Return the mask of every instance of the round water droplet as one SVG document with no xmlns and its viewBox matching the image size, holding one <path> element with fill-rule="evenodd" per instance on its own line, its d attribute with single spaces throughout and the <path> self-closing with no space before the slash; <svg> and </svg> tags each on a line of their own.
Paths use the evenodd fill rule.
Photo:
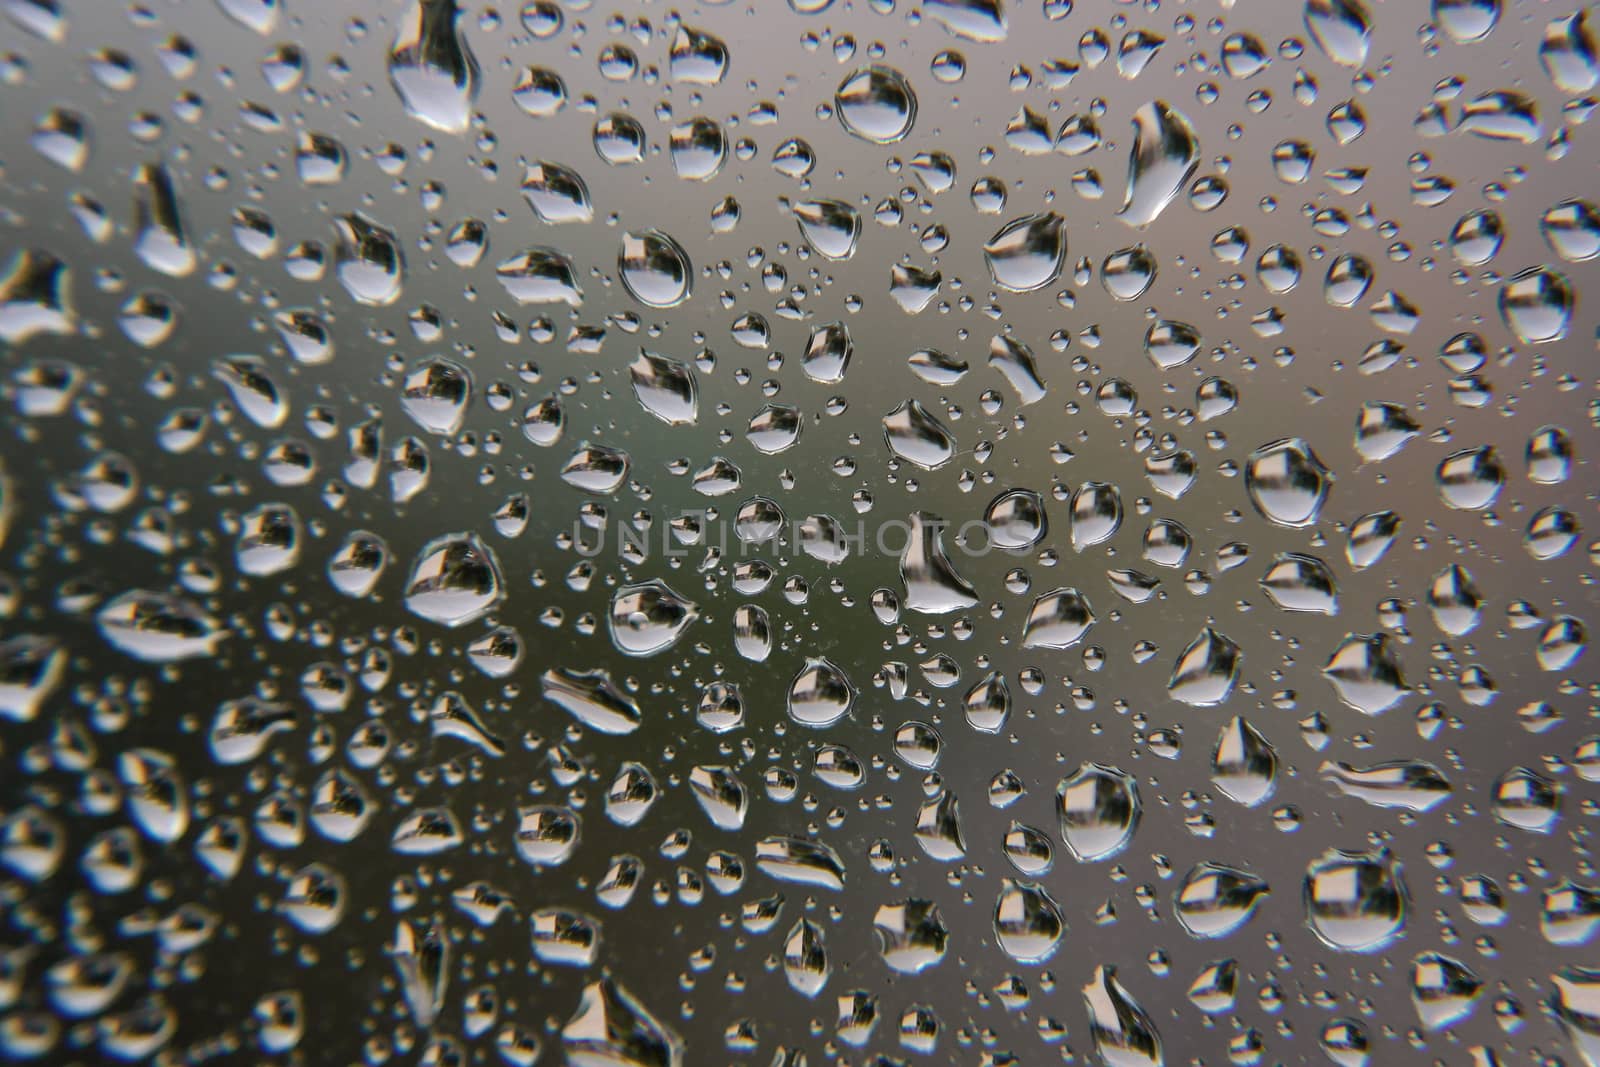
<svg viewBox="0 0 1600 1067">
<path fill-rule="evenodd" d="M 1246 490 L 1253 505 L 1260 515 L 1276 525 L 1293 528 L 1308 526 L 1317 522 L 1328 493 L 1331 475 L 1307 442 L 1298 438 L 1288 438 L 1268 443 L 1253 451 L 1246 463 L 1245 474 Z"/>
<path fill-rule="evenodd" d="M 834 95 L 835 110 L 845 130 L 857 137 L 875 144 L 890 144 L 903 139 L 911 130 L 917 114 L 917 98 L 905 76 L 892 67 L 873 65 L 855 71 L 842 81 Z"/>
<path fill-rule="evenodd" d="M 1319 938 L 1332 949 L 1348 952 L 1376 952 L 1390 946 L 1405 925 L 1408 898 L 1397 862 L 1386 849 L 1365 852 L 1327 851 L 1307 868 L 1304 883 L 1304 901 L 1308 923 Z"/>
<path fill-rule="evenodd" d="M 1502 319 L 1509 330 L 1521 341 L 1528 344 L 1538 344 L 1562 339 L 1567 335 L 1573 310 L 1574 296 L 1570 284 L 1563 275 L 1543 266 L 1526 269 L 1509 279 L 1501 286 L 1498 303 Z"/>
</svg>

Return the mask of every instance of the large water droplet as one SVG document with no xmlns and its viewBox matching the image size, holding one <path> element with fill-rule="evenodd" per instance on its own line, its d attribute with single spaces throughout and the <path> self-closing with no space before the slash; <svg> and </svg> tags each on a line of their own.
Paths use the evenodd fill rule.
<svg viewBox="0 0 1600 1067">
<path fill-rule="evenodd" d="M 444 535 L 428 543 L 416 558 L 407 581 L 404 596 L 407 608 L 419 617 L 450 627 L 458 627 L 479 618 L 494 608 L 504 594 L 499 565 L 492 550 L 478 539 L 476 534 L 468 532 Z"/>
<path fill-rule="evenodd" d="M 1565 276 L 1544 266 L 1538 266 L 1523 271 L 1511 277 L 1501 286 L 1498 304 L 1504 324 L 1521 341 L 1528 344 L 1539 344 L 1562 339 L 1567 335 L 1574 307 L 1574 293 Z"/>
<path fill-rule="evenodd" d="M 1191 937 L 1206 939 L 1223 938 L 1235 932 L 1249 921 L 1260 899 L 1269 892 L 1268 882 L 1253 874 L 1233 867 L 1205 861 L 1189 871 L 1174 897 L 1174 912 L 1180 924 Z"/>
<path fill-rule="evenodd" d="M 1018 881 L 1007 878 L 1002 880 L 1002 886 L 996 901 L 993 923 L 996 940 L 1006 955 L 1021 963 L 1039 963 L 1051 958 L 1068 928 L 1059 907 L 1043 886 L 1033 882 Z"/>
<path fill-rule="evenodd" d="M 1317 522 L 1332 479 L 1331 474 L 1306 441 L 1298 438 L 1287 438 L 1271 442 L 1253 451 L 1246 463 L 1245 474 L 1246 490 L 1253 505 L 1260 515 L 1276 525 L 1293 528 L 1309 526 Z"/>
<path fill-rule="evenodd" d="M 613 641 L 621 651 L 634 656 L 650 656 L 672 647 L 699 616 L 695 606 L 658 579 L 620 587 L 613 597 L 608 618 L 609 631 Z"/>
<path fill-rule="evenodd" d="M 1060 273 L 1067 246 L 1064 220 L 1054 211 L 1022 217 L 1008 222 L 984 244 L 983 250 L 992 278 L 1001 288 L 1020 293 L 1038 290 L 1053 283 Z"/>
<path fill-rule="evenodd" d="M 848 714 L 855 700 L 856 690 L 842 670 L 826 658 L 810 658 L 790 684 L 787 695 L 787 708 L 790 718 L 801 725 L 818 728 L 830 726 Z"/>
<path fill-rule="evenodd" d="M 905 76 L 892 67 L 873 65 L 859 69 L 846 77 L 834 94 L 834 106 L 840 121 L 846 131 L 859 138 L 875 144 L 890 144 L 903 139 L 911 130 L 917 114 L 917 98 Z"/>
<path fill-rule="evenodd" d="M 390 82 L 408 114 L 433 129 L 454 133 L 467 129 L 478 90 L 479 66 L 457 24 L 459 14 L 456 0 L 414 0 L 402 18 L 387 61 Z"/>
<path fill-rule="evenodd" d="M 1361 67 L 1366 61 L 1372 29 L 1370 17 L 1362 0 L 1307 0 L 1304 11 L 1304 21 L 1318 47 L 1334 62 L 1347 67 Z"/>
<path fill-rule="evenodd" d="M 1196 707 L 1214 706 L 1226 702 L 1236 684 L 1243 656 L 1242 650 L 1234 641 L 1210 627 L 1206 627 L 1180 654 L 1167 684 L 1168 693 L 1174 699 Z"/>
<path fill-rule="evenodd" d="M 639 302 L 653 308 L 668 308 L 676 306 L 688 298 L 691 288 L 692 269 L 686 251 L 672 238 L 656 229 L 625 233 L 617 260 L 620 277 L 627 291 Z"/>
<path fill-rule="evenodd" d="M 1090 1031 L 1096 1052 L 1108 1067 L 1162 1067 L 1164 1060 L 1162 1040 L 1152 1019 L 1115 977 L 1116 967 L 1098 964 L 1091 979 L 1081 990 L 1089 1017 Z"/>
<path fill-rule="evenodd" d="M 1038 596 L 1030 610 L 1024 628 L 1022 643 L 1024 648 L 1063 649 L 1070 648 L 1079 641 L 1096 620 L 1089 602 L 1075 588 L 1061 587 Z"/>
<path fill-rule="evenodd" d="M 1451 785 L 1439 769 L 1424 761 L 1412 759 L 1385 761 L 1362 769 L 1340 762 L 1325 762 L 1318 769 L 1322 777 L 1337 787 L 1344 795 L 1354 797 L 1378 808 L 1396 808 L 1414 812 L 1425 812 L 1447 799 L 1451 792 Z"/>
<path fill-rule="evenodd" d="M 1080 862 L 1096 862 L 1111 858 L 1126 848 L 1136 831 L 1140 820 L 1141 807 L 1137 785 L 1131 776 L 1117 768 L 1086 761 L 1071 775 L 1061 780 L 1056 791 L 1056 809 L 1061 836 L 1074 858 Z"/>
<path fill-rule="evenodd" d="M 1200 142 L 1188 118 L 1159 99 L 1142 105 L 1133 115 L 1134 143 L 1130 156 L 1123 204 L 1116 216 L 1130 226 L 1141 227 L 1151 224 L 1176 197 L 1198 167 Z"/>
<path fill-rule="evenodd" d="M 1417 956 L 1411 966 L 1410 979 L 1412 1003 L 1423 1026 L 1429 1030 L 1445 1029 L 1466 1018 L 1473 1011 L 1482 988 L 1482 980 L 1462 962 L 1435 952 L 1427 952 Z"/>
<path fill-rule="evenodd" d="M 954 434 L 916 399 L 907 399 L 883 417 L 882 422 L 885 441 L 890 451 L 896 456 L 925 470 L 934 470 L 944 465 L 955 455 L 957 444 Z"/>
<path fill-rule="evenodd" d="M 1303 894 L 1308 923 L 1315 934 L 1332 949 L 1349 952 L 1374 952 L 1389 946 L 1404 927 L 1408 899 L 1397 862 L 1386 848 L 1363 852 L 1352 852 L 1330 849 L 1307 868 Z"/>
<path fill-rule="evenodd" d="M 861 231 L 861 220 L 858 212 L 848 204 L 837 200 L 821 199 L 794 203 L 793 212 L 801 234 L 816 252 L 831 260 L 846 260 L 854 254 Z"/>
</svg>

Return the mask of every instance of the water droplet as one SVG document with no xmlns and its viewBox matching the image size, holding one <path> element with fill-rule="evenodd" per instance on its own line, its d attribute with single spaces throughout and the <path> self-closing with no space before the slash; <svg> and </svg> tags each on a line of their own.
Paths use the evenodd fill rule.
<svg viewBox="0 0 1600 1067">
<path fill-rule="evenodd" d="M 1481 510 L 1490 506 L 1498 496 L 1506 477 L 1504 468 L 1493 446 L 1479 446 L 1454 452 L 1441 461 L 1437 468 L 1435 480 L 1442 498 L 1447 505 L 1458 510 Z"/>
<path fill-rule="evenodd" d="M 722 81 L 728 68 L 730 59 L 728 49 L 722 40 L 706 31 L 680 24 L 675 32 L 669 48 L 669 70 L 673 81 L 686 84 L 715 85 Z"/>
<path fill-rule="evenodd" d="M 1143 244 L 1115 251 L 1107 255 L 1102 263 L 1100 275 L 1102 284 L 1108 294 L 1118 301 L 1126 302 L 1136 300 L 1145 294 L 1154 283 L 1157 273 L 1157 263 L 1154 255 Z"/>
<path fill-rule="evenodd" d="M 1116 978 L 1116 967 L 1109 965 L 1097 965 L 1090 980 L 1082 990 L 1096 1052 L 1109 1067 L 1162 1067 L 1164 1060 L 1162 1040 L 1152 1019 Z"/>
<path fill-rule="evenodd" d="M 850 134 L 874 144 L 889 144 L 902 140 L 911 130 L 917 115 L 917 98 L 905 76 L 892 67 L 873 65 L 856 70 L 845 78 L 834 93 L 834 106 L 842 126 Z"/>
<path fill-rule="evenodd" d="M 668 425 L 686 425 L 696 423 L 698 416 L 698 391 L 697 380 L 689 364 L 641 348 L 639 356 L 629 367 L 634 394 L 642 408 Z"/>
<path fill-rule="evenodd" d="M 842 670 L 825 658 L 810 658 L 790 684 L 787 696 L 787 708 L 790 718 L 801 725 L 818 728 L 830 726 L 848 714 L 855 700 L 856 690 Z"/>
<path fill-rule="evenodd" d="M 443 535 L 429 542 L 416 557 L 407 580 L 404 597 L 407 609 L 422 618 L 448 627 L 458 627 L 481 617 L 495 607 L 505 594 L 498 562 L 492 550 L 478 539 L 476 534 L 468 532 Z"/>
<path fill-rule="evenodd" d="M 1349 852 L 1330 848 L 1306 870 L 1303 895 L 1309 925 L 1318 938 L 1334 950 L 1348 952 L 1375 952 L 1389 946 L 1399 935 L 1405 924 L 1408 898 L 1398 864 L 1385 848 L 1364 852 Z"/>
<path fill-rule="evenodd" d="M 1141 806 L 1137 786 L 1133 778 L 1117 768 L 1086 761 L 1071 775 L 1061 780 L 1056 790 L 1056 807 L 1061 836 L 1075 860 L 1086 863 L 1108 859 L 1120 853 L 1131 842 L 1140 820 Z"/>
<path fill-rule="evenodd" d="M 456 0 L 413 0 L 402 19 L 388 58 L 388 79 L 408 114 L 428 127 L 444 132 L 457 133 L 468 129 L 479 86 L 480 68 L 458 25 L 459 13 Z"/>
<path fill-rule="evenodd" d="M 23 249 L 15 254 L 4 277 L 0 279 L 0 340 L 16 346 L 39 334 L 69 335 L 74 331 L 76 318 L 71 301 L 71 273 L 66 263 L 51 252 L 40 249 Z"/>
<path fill-rule="evenodd" d="M 459 431 L 471 398 L 471 379 L 467 370 L 456 362 L 440 357 L 430 357 L 419 362 L 407 376 L 402 386 L 401 407 L 425 432 L 441 435 L 452 435 Z"/>
<path fill-rule="evenodd" d="M 1059 907 L 1041 884 L 1005 878 L 997 897 L 993 921 L 996 940 L 1007 956 L 1021 963 L 1042 963 L 1054 954 L 1067 930 L 1067 925 Z"/>
<path fill-rule="evenodd" d="M 1410 983 L 1413 1007 L 1426 1030 L 1446 1029 L 1470 1015 L 1476 1005 L 1483 983 L 1464 963 L 1436 952 L 1419 954 L 1412 962 Z"/>
<path fill-rule="evenodd" d="M 213 655 L 228 632 L 219 621 L 205 613 L 200 606 L 186 599 L 153 591 L 131 590 L 108 601 L 95 617 L 102 638 L 119 651 L 149 663 L 168 663 Z"/>
<path fill-rule="evenodd" d="M 1031 292 L 1048 286 L 1058 278 L 1067 248 L 1064 220 L 1053 211 L 1015 219 L 1005 224 L 982 247 L 993 280 L 1001 288 L 1020 293 Z"/>
<path fill-rule="evenodd" d="M 617 261 L 620 277 L 628 292 L 641 303 L 651 308 L 670 308 L 682 303 L 690 295 L 692 271 L 687 254 L 673 238 L 655 229 L 625 233 Z"/>
<path fill-rule="evenodd" d="M 1556 783 L 1525 767 L 1515 767 L 1504 773 L 1495 784 L 1492 808 L 1496 820 L 1503 824 L 1534 833 L 1545 834 L 1552 832 L 1559 819 L 1561 792 Z"/>
<path fill-rule="evenodd" d="M 685 1046 L 681 1039 L 648 1011 L 644 1005 L 611 977 L 604 977 L 585 986 L 575 1013 L 561 1031 L 563 1051 L 569 1063 L 591 1067 L 682 1067 Z"/>
<path fill-rule="evenodd" d="M 1276 525 L 1293 528 L 1309 526 L 1317 523 L 1333 476 L 1307 443 L 1300 438 L 1287 438 L 1268 443 L 1253 451 L 1246 464 L 1245 473 L 1246 490 L 1253 505 L 1261 516 Z"/>
<path fill-rule="evenodd" d="M 577 172 L 555 163 L 540 161 L 527 167 L 521 187 L 523 197 L 540 221 L 553 224 L 590 222 L 594 215 L 587 184 Z"/>
<path fill-rule="evenodd" d="M 1295 553 L 1280 553 L 1261 580 L 1262 589 L 1275 605 L 1287 611 L 1334 615 L 1338 613 L 1337 587 L 1332 570 L 1318 557 Z"/>
<path fill-rule="evenodd" d="M 1212 753 L 1212 781 L 1220 792 L 1241 805 L 1251 808 L 1262 803 L 1272 795 L 1275 785 L 1278 763 L 1276 752 L 1266 738 L 1241 716 L 1234 716 L 1222 729 Z"/>
<path fill-rule="evenodd" d="M 786 979 L 791 988 L 805 997 L 814 998 L 819 994 L 831 976 L 832 970 L 827 954 L 823 930 L 808 919 L 802 918 L 795 923 L 785 939 L 782 960 Z"/>
<path fill-rule="evenodd" d="M 1088 601 L 1076 589 L 1061 587 L 1038 596 L 1031 608 L 1024 627 L 1023 647 L 1060 650 L 1073 647 L 1097 620 Z"/>
<path fill-rule="evenodd" d="M 1262 897 L 1270 891 L 1267 882 L 1255 875 L 1237 868 L 1205 861 L 1188 872 L 1174 899 L 1174 912 L 1180 924 L 1192 938 L 1213 939 L 1229 936 L 1249 921 Z"/>
<path fill-rule="evenodd" d="M 854 347 L 848 327 L 841 322 L 832 322 L 812 328 L 802 359 L 802 368 L 807 377 L 813 381 L 824 384 L 834 384 L 842 381 L 852 358 Z"/>
<path fill-rule="evenodd" d="M 993 43 L 1005 40 L 1007 35 L 1007 18 L 1002 0 L 928 0 L 923 6 L 923 13 L 940 23 L 947 31 L 956 36 L 985 43 Z"/>
<path fill-rule="evenodd" d="M 165 166 L 145 163 L 136 169 L 134 175 L 134 251 L 149 268 L 171 277 L 183 277 L 193 272 L 198 256 L 186 235 L 180 203 L 172 176 Z"/>
<path fill-rule="evenodd" d="M 1168 693 L 1174 699 L 1196 707 L 1214 706 L 1226 702 L 1236 685 L 1243 655 L 1239 646 L 1226 636 L 1207 626 L 1180 654 L 1167 684 Z"/>
<path fill-rule="evenodd" d="M 625 692 L 619 689 L 605 670 L 577 671 L 565 668 L 551 668 L 540 677 L 541 692 L 544 698 L 566 711 L 586 727 L 608 735 L 630 734 L 642 724 L 642 717 L 639 707 Z"/>
<path fill-rule="evenodd" d="M 1304 11 L 1304 22 L 1320 50 L 1337 64 L 1354 68 L 1360 67 L 1366 62 L 1372 29 L 1371 19 L 1362 0 L 1307 0 Z"/>
<path fill-rule="evenodd" d="M 1319 768 L 1319 773 L 1345 796 L 1354 797 L 1378 808 L 1397 808 L 1414 812 L 1424 812 L 1443 802 L 1451 793 L 1450 783 L 1436 767 L 1421 760 L 1404 759 L 1383 762 L 1361 769 L 1341 762 L 1324 762 Z"/>
<path fill-rule="evenodd" d="M 935 470 L 949 461 L 956 454 L 956 439 L 949 429 L 915 399 L 907 399 L 884 416 L 882 422 L 886 445 L 894 455 L 925 470 Z"/>
<path fill-rule="evenodd" d="M 650 656 L 672 647 L 699 616 L 695 606 L 658 579 L 643 583 L 621 586 L 613 596 L 608 621 L 609 631 L 613 641 L 620 650 L 631 656 Z"/>
<path fill-rule="evenodd" d="M 1005 334 L 998 334 L 992 338 L 989 350 L 988 365 L 999 372 L 1016 394 L 1021 405 L 1028 406 L 1046 398 L 1047 389 L 1039 374 L 1032 350 L 1029 346 Z"/>
<path fill-rule="evenodd" d="M 1525 270 L 1511 277 L 1501 287 L 1498 302 L 1501 316 L 1508 329 L 1521 341 L 1528 344 L 1540 344 L 1564 338 L 1567 334 L 1573 312 L 1574 294 L 1565 276 L 1546 267 L 1540 266 Z"/>
<path fill-rule="evenodd" d="M 836 200 L 822 199 L 799 202 L 793 206 L 793 212 L 802 236 L 817 253 L 830 260 L 846 260 L 854 254 L 861 231 L 861 220 L 858 212 L 848 204 Z"/>
<path fill-rule="evenodd" d="M 1130 158 L 1123 205 L 1116 215 L 1130 226 L 1141 227 L 1151 224 L 1175 198 L 1197 169 L 1199 160 L 1198 138 L 1188 118 L 1162 101 L 1156 100 L 1142 105 L 1133 115 L 1134 142 Z"/>
<path fill-rule="evenodd" d="M 1569 965 L 1550 977 L 1555 990 L 1549 1000 L 1551 1011 L 1582 1062 L 1588 1067 L 1600 1064 L 1600 971 Z"/>
<path fill-rule="evenodd" d="M 845 883 L 846 869 L 839 855 L 829 846 L 821 842 L 796 837 L 769 836 L 756 843 L 756 867 L 778 881 L 838 890 L 842 889 Z"/>
<path fill-rule="evenodd" d="M 1114 484 L 1086 481 L 1073 492 L 1071 503 L 1071 539 L 1074 549 L 1081 552 L 1085 548 L 1108 541 L 1115 535 L 1122 522 L 1122 505 L 1120 492 Z"/>
<path fill-rule="evenodd" d="M 997 547 L 1011 551 L 1027 550 L 1042 541 L 1048 532 L 1048 523 L 1043 499 L 1038 493 L 1027 489 L 1012 489 L 1001 493 L 991 501 L 984 515 L 990 543 Z"/>
</svg>

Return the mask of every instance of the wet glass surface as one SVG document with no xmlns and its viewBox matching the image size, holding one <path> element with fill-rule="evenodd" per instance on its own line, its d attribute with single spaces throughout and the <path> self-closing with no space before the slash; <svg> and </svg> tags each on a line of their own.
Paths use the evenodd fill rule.
<svg viewBox="0 0 1600 1067">
<path fill-rule="evenodd" d="M 1587 649 L 1595 576 L 1597 166 L 1600 10 L 1526 0 L 1220 2 L 800 0 L 675 5 L 433 0 L 0 0 L 0 1054 L 15 1060 L 661 1067 L 706 1064 L 1600 1064 L 1597 679 Z"/>
</svg>

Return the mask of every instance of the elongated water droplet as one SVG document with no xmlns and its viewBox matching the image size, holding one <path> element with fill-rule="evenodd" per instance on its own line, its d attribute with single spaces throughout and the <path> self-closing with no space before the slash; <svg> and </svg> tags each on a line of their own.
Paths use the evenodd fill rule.
<svg viewBox="0 0 1600 1067">
<path fill-rule="evenodd" d="M 1021 405 L 1026 406 L 1039 402 L 1047 396 L 1047 388 L 1040 375 L 1032 349 L 1023 342 L 1004 334 L 997 334 L 991 339 L 988 361 L 989 366 L 999 372 L 1016 394 Z"/>
<path fill-rule="evenodd" d="M 134 251 L 144 263 L 152 269 L 172 277 L 186 276 L 193 271 L 197 261 L 196 253 L 187 236 L 178 195 L 170 172 L 161 164 L 146 164 L 137 168 L 134 175 Z"/>
<path fill-rule="evenodd" d="M 1381 808 L 1396 808 L 1416 812 L 1425 812 L 1447 799 L 1451 792 L 1451 785 L 1439 769 L 1424 761 L 1412 759 L 1392 760 L 1360 769 L 1341 762 L 1324 762 L 1318 772 L 1344 794 Z"/>
<path fill-rule="evenodd" d="M 1116 978 L 1116 967 L 1102 964 L 1097 965 L 1090 980 L 1082 990 L 1095 1050 L 1108 1067 L 1163 1067 L 1164 1059 L 1162 1040 L 1152 1019 Z"/>
<path fill-rule="evenodd" d="M 1175 198 L 1197 169 L 1199 160 L 1199 141 L 1188 118 L 1159 99 L 1142 105 L 1133 115 L 1134 143 L 1130 156 L 1123 204 L 1116 216 L 1130 226 L 1143 227 L 1153 222 Z"/>
<path fill-rule="evenodd" d="M 458 25 L 459 12 L 456 0 L 413 0 L 402 19 L 388 57 L 388 79 L 409 116 L 441 132 L 460 133 L 468 128 L 479 86 L 480 68 Z"/>
</svg>

